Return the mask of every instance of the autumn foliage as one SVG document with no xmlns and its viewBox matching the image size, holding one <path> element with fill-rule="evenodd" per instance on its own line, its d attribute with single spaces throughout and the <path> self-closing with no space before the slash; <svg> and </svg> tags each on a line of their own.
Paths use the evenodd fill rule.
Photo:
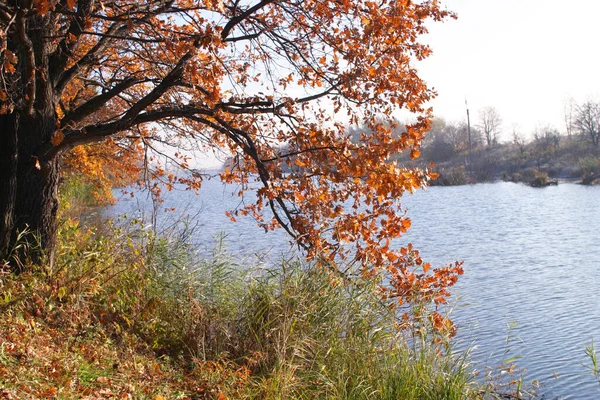
<svg viewBox="0 0 600 400">
<path fill-rule="evenodd" d="M 155 167 L 157 153 L 186 170 L 195 151 L 215 150 L 233 155 L 233 160 L 221 176 L 222 181 L 238 183 L 242 192 L 256 189 L 257 201 L 231 212 L 232 219 L 241 214 L 251 215 L 267 230 L 281 228 L 290 234 L 309 257 L 331 265 L 352 261 L 365 277 L 386 270 L 391 281 L 387 294 L 402 304 L 413 301 L 416 293 L 439 304 L 447 294 L 446 288 L 455 282 L 460 266 L 432 270 L 411 248 L 397 249 L 393 242 L 411 226 L 400 201 L 403 195 L 424 187 L 434 176 L 429 169 L 408 169 L 388 160 L 405 150 L 414 158 L 420 155 L 420 144 L 430 124 L 431 112 L 424 104 L 435 95 L 418 76 L 411 62 L 427 57 L 432 50 L 418 41 L 427 21 L 438 21 L 453 16 L 436 1 L 384 0 L 312 0 L 296 1 L 164 0 L 148 1 L 40 0 L 20 2 L 11 0 L 0 3 L 1 122 L 9 133 L 1 156 L 18 158 L 18 164 L 8 163 L 4 173 L 11 189 L 0 195 L 0 206 L 7 222 L 1 227 L 4 240 L 26 225 L 39 232 L 47 249 L 54 244 L 55 195 L 61 161 L 96 174 L 99 184 L 107 184 L 106 165 L 95 165 L 95 156 L 127 166 L 123 173 L 130 176 L 141 157 Z M 186 172 L 172 175 L 159 166 L 153 175 L 171 185 L 179 181 L 201 191 L 202 175 Z M 397 127 L 394 113 L 401 109 L 411 111 L 415 122 L 405 126 L 401 135 L 391 134 Z M 346 124 L 364 124 L 370 131 L 354 143 L 345 133 Z M 25 197 L 38 200 L 18 204 Z"/>
</svg>

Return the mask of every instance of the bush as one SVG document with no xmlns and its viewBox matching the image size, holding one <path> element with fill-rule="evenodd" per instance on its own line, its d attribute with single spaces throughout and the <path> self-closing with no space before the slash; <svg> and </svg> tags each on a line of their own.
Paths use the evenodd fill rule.
<svg viewBox="0 0 600 400">
<path fill-rule="evenodd" d="M 545 173 L 538 173 L 535 178 L 531 181 L 529 183 L 530 186 L 539 188 L 540 187 L 544 187 L 548 185 L 548 175 Z"/>
<path fill-rule="evenodd" d="M 532 168 L 528 168 L 520 172 L 520 176 L 521 182 L 527 183 L 528 184 L 533 181 L 535 180 L 538 175 L 538 171 L 536 169 Z"/>
<path fill-rule="evenodd" d="M 442 169 L 438 172 L 440 176 L 435 180 L 431 181 L 430 186 L 451 186 L 464 185 L 468 183 L 468 178 L 464 166 L 458 166 L 456 167 Z"/>
<path fill-rule="evenodd" d="M 584 184 L 590 184 L 598 178 L 600 171 L 600 158 L 596 157 L 585 157 L 579 161 L 580 172 L 580 176 Z"/>
</svg>

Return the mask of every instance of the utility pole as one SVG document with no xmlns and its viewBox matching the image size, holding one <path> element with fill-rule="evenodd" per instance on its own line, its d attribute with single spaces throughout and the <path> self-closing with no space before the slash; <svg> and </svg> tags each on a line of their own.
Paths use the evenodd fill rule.
<svg viewBox="0 0 600 400">
<path fill-rule="evenodd" d="M 470 115 L 467 100 L 465 97 L 465 102 L 467 117 L 468 129 L 468 133 L 469 153 L 469 164 L 471 163 L 472 149 L 471 134 L 470 119 Z"/>
<path fill-rule="evenodd" d="M 465 97 L 465 102 L 467 117 L 468 139 L 469 151 L 467 167 L 469 178 L 472 182 L 472 147 L 471 134 L 470 119 L 470 115 L 467 100 Z"/>
</svg>

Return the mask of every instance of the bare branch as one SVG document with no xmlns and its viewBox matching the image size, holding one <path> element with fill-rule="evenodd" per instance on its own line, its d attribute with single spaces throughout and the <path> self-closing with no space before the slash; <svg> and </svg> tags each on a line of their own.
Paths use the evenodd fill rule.
<svg viewBox="0 0 600 400">
<path fill-rule="evenodd" d="M 122 81 L 109 90 L 89 100 L 72 111 L 66 114 L 61 121 L 61 127 L 63 128 L 80 121 L 98 110 L 113 98 L 132 86 L 149 81 L 146 79 L 141 80 L 131 77 Z"/>
<path fill-rule="evenodd" d="M 263 0 L 251 7 L 241 14 L 232 18 L 224 27 L 221 33 L 221 38 L 226 41 L 231 31 L 239 24 L 256 12 L 269 4 L 274 2 L 276 0 Z"/>
</svg>

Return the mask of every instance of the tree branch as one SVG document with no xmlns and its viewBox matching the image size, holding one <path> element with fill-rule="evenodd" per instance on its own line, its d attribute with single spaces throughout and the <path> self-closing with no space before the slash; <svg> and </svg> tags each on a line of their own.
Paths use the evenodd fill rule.
<svg viewBox="0 0 600 400">
<path fill-rule="evenodd" d="M 25 15 L 24 10 L 19 10 L 17 14 L 16 26 L 17 32 L 17 37 L 25 53 L 25 75 L 24 79 L 26 83 L 25 100 L 25 110 L 28 115 L 32 115 L 36 94 L 36 64 L 33 44 L 28 36 L 26 32 Z"/>
<path fill-rule="evenodd" d="M 103 52 L 113 39 L 107 36 L 100 39 L 85 55 L 66 71 L 55 69 L 52 73 L 52 77 L 57 94 L 60 95 L 66 86 L 79 72 L 83 68 L 92 64 L 97 61 L 97 56 Z M 126 28 L 126 26 L 119 22 L 115 22 L 106 30 L 107 35 L 112 35 Z"/>
<path fill-rule="evenodd" d="M 256 32 L 258 33 L 244 35 L 242 36 L 228 38 L 222 41 L 227 42 L 237 42 L 247 40 L 251 40 L 259 37 L 264 32 Z"/>
<path fill-rule="evenodd" d="M 113 98 L 132 86 L 148 81 L 147 79 L 141 80 L 131 77 L 122 81 L 104 93 L 89 100 L 75 109 L 67 113 L 61 121 L 61 127 L 64 128 L 83 119 L 98 110 Z"/>
<path fill-rule="evenodd" d="M 78 0 L 76 13 L 73 17 L 65 36 L 61 42 L 60 42 L 52 56 L 49 64 L 51 69 L 51 79 L 54 78 L 57 73 L 61 73 L 73 55 L 74 50 L 78 43 L 78 39 L 84 31 L 84 27 L 91 11 L 92 11 L 95 0 Z"/>
<path fill-rule="evenodd" d="M 276 0 L 263 0 L 251 7 L 241 14 L 232 18 L 225 26 L 221 32 L 221 36 L 222 40 L 226 40 L 231 32 L 235 27 L 257 11 L 271 3 Z"/>
</svg>

